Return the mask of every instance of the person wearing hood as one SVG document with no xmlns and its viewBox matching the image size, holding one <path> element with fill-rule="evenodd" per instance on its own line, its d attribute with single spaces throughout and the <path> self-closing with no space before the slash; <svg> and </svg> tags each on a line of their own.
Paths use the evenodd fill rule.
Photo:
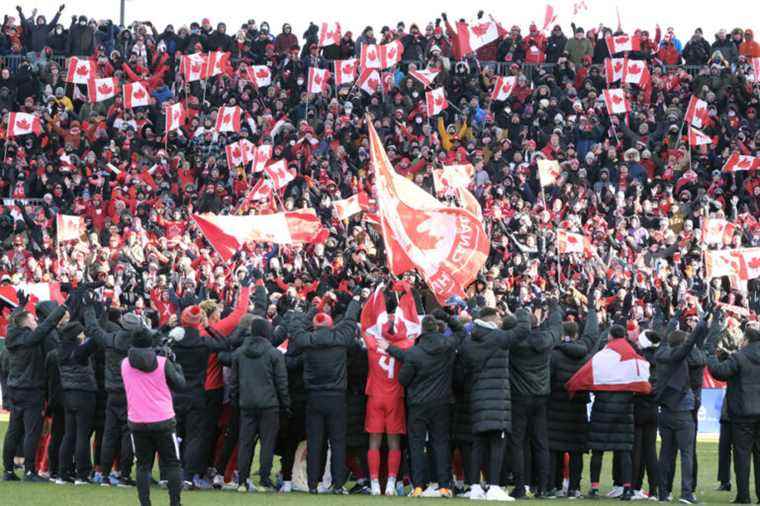
<svg viewBox="0 0 760 506">
<path fill-rule="evenodd" d="M 46 60 L 44 49 L 48 44 L 48 37 L 57 24 L 65 5 L 61 5 L 50 23 L 47 23 L 45 16 L 40 15 L 33 19 L 36 13 L 36 9 L 32 12 L 32 17 L 28 18 L 24 17 L 21 6 L 16 7 L 24 30 L 25 40 L 25 46 L 28 50 L 27 55 L 31 62 L 36 72 L 40 65 L 45 66 Z"/>
<path fill-rule="evenodd" d="M 172 391 L 181 390 L 185 387 L 185 379 L 181 367 L 168 357 L 158 356 L 153 348 L 153 336 L 147 328 L 143 327 L 130 331 L 130 339 L 132 344 L 120 367 L 127 399 L 128 422 L 132 437 L 137 465 L 136 478 L 138 495 L 141 506 L 151 506 L 150 496 L 151 473 L 157 452 L 163 475 L 166 476 L 171 506 L 180 506 L 180 496 L 182 487 L 179 457 L 179 443 L 177 439 L 175 415 L 172 402 Z"/>
<path fill-rule="evenodd" d="M 288 325 L 288 333 L 294 340 L 289 344 L 303 352 L 303 377 L 307 393 L 306 422 L 307 443 L 309 450 L 307 460 L 307 472 L 309 493 L 317 493 L 317 486 L 320 480 L 322 452 L 325 436 L 329 441 L 331 452 L 330 468 L 333 481 L 333 493 L 345 494 L 344 484 L 347 478 L 346 463 L 346 434 L 347 412 L 346 400 L 347 378 L 347 348 L 355 345 L 356 324 L 360 310 L 359 296 L 355 294 L 341 321 L 334 325 L 331 316 L 323 312 L 316 313 L 310 321 L 304 313 L 294 313 Z M 306 330 L 311 322 L 312 331 Z"/>
<path fill-rule="evenodd" d="M 292 31 L 292 27 L 288 22 L 282 25 L 282 32 L 275 37 L 274 46 L 276 54 L 284 55 L 291 50 L 291 48 L 298 45 L 298 38 Z"/>
<path fill-rule="evenodd" d="M 73 321 L 63 326 L 59 332 L 61 339 L 58 349 L 58 366 L 63 395 L 65 414 L 65 430 L 58 457 L 58 469 L 60 474 L 55 484 L 64 484 L 72 480 L 69 468 L 72 461 L 76 464 L 75 484 L 80 485 L 91 483 L 89 477 L 92 466 L 90 452 L 90 439 L 95 411 L 97 386 L 90 357 L 96 350 L 96 342 L 92 339 L 85 340 L 84 328 L 79 322 Z"/>
<path fill-rule="evenodd" d="M 393 358 L 402 362 L 398 377 L 400 384 L 406 388 L 408 411 L 408 438 L 413 488 L 412 497 L 421 497 L 427 487 L 430 476 L 440 487 L 427 496 L 434 497 L 453 497 L 450 487 L 451 469 L 449 444 L 450 424 L 450 402 L 455 355 L 454 350 L 460 340 L 459 336 L 463 330 L 462 323 L 442 310 L 436 310 L 434 314 L 424 317 L 422 321 L 422 332 L 413 346 L 407 350 L 394 346 L 387 346 L 387 352 Z M 429 472 L 425 448 L 428 437 L 433 450 L 435 472 Z M 447 325 L 451 331 L 443 334 L 440 329 Z"/>
<path fill-rule="evenodd" d="M 77 18 L 77 16 L 72 16 L 72 22 L 69 29 L 67 49 L 68 56 L 89 56 L 95 53 L 95 30 L 88 24 L 86 16 L 82 15 Z"/>
<path fill-rule="evenodd" d="M 499 486 L 507 433 L 511 433 L 511 394 L 509 361 L 510 349 L 530 332 L 530 312 L 520 309 L 514 316 L 510 315 L 502 322 L 495 308 L 487 307 L 481 310 L 478 318 L 474 322 L 470 338 L 465 340 L 462 350 L 468 369 L 472 371 L 472 387 L 470 395 L 470 406 L 473 436 L 472 459 L 468 481 L 471 485 L 470 499 L 509 500 L 509 495 Z M 486 471 L 487 493 L 481 486 L 480 471 L 483 467 Z"/>
<path fill-rule="evenodd" d="M 7 391 L 3 392 L 9 399 L 12 408 L 3 446 L 4 481 L 19 481 L 14 472 L 14 461 L 15 452 L 23 440 L 24 468 L 25 466 L 24 480 L 28 482 L 41 482 L 48 481 L 37 475 L 35 458 L 42 428 L 43 420 L 42 416 L 45 384 L 45 355 L 57 344 L 52 341 L 54 329 L 62 319 L 68 319 L 68 309 L 66 304 L 56 307 L 39 325 L 37 317 L 26 309 L 29 296 L 19 292 L 17 309 L 11 314 L 5 343 L 8 355 L 7 380 Z"/>
<path fill-rule="evenodd" d="M 760 443 L 760 325 L 756 322 L 747 322 L 744 331 L 745 338 L 743 346 L 737 351 L 727 356 L 715 356 L 718 345 L 717 336 L 711 337 L 706 344 L 707 365 L 712 376 L 716 379 L 727 382 L 726 397 L 728 416 L 731 421 L 737 492 L 736 498 L 733 502 L 737 504 L 751 504 L 749 485 L 750 459 L 754 447 Z M 760 486 L 757 472 L 755 478 L 755 490 Z"/>
<path fill-rule="evenodd" d="M 550 491 L 548 496 L 552 496 L 551 489 L 562 490 L 562 472 L 563 454 L 567 452 L 570 456 L 568 498 L 580 498 L 580 487 L 583 465 L 583 455 L 588 449 L 588 424 L 587 405 L 590 401 L 589 394 L 584 392 L 571 396 L 564 387 L 567 381 L 582 367 L 597 348 L 600 335 L 598 319 L 594 300 L 589 296 L 588 312 L 585 322 L 582 335 L 578 338 L 578 324 L 573 321 L 563 322 L 563 341 L 552 350 L 550 363 L 551 369 L 551 387 L 550 402 L 548 406 L 548 422 L 549 448 L 551 452 L 549 482 Z"/>
<path fill-rule="evenodd" d="M 245 339 L 243 345 L 232 355 L 231 398 L 237 398 L 240 416 L 238 463 L 238 492 L 251 492 L 256 489 L 249 478 L 254 447 L 257 437 L 260 441 L 259 457 L 260 461 L 259 475 L 261 486 L 269 491 L 275 489 L 270 477 L 281 412 L 287 413 L 290 409 L 287 371 L 283 354 L 271 344 L 272 327 L 268 320 L 255 316 L 250 325 L 250 334 Z"/>
<path fill-rule="evenodd" d="M 760 44 L 754 40 L 754 35 L 752 29 L 746 29 L 744 33 L 744 37 L 742 42 L 739 47 L 739 56 L 745 56 L 749 60 L 760 57 Z"/>
</svg>

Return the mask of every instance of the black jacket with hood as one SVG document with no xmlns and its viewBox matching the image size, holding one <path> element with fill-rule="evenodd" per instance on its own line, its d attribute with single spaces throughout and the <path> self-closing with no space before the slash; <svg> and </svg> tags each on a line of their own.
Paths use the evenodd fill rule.
<svg viewBox="0 0 760 506">
<path fill-rule="evenodd" d="M 61 386 L 64 391 L 77 390 L 75 391 L 97 392 L 97 386 L 94 369 L 91 362 L 91 355 L 96 351 L 96 344 L 93 339 L 89 339 L 80 344 L 75 337 L 71 338 L 62 338 L 57 355 Z"/>
<path fill-rule="evenodd" d="M 550 392 L 550 368 L 549 363 L 552 349 L 560 342 L 562 334 L 562 324 L 564 313 L 560 305 L 556 304 L 550 308 L 548 317 L 541 326 L 533 330 L 527 338 L 515 344 L 511 350 L 510 367 L 512 398 L 539 396 L 548 396 Z"/>
<path fill-rule="evenodd" d="M 716 340 L 712 339 L 706 347 L 707 362 L 710 373 L 717 379 L 727 382 L 726 398 L 728 415 L 729 419 L 733 421 L 749 420 L 754 421 L 760 420 L 760 330 L 751 329 L 745 331 L 748 344 L 730 355 L 724 360 L 718 359 L 714 353 L 717 346 Z"/>
<path fill-rule="evenodd" d="M 128 350 L 127 358 L 129 365 L 145 373 L 149 373 L 155 370 L 158 366 L 157 354 L 153 348 L 141 348 L 133 347 Z M 185 386 L 185 380 L 181 366 L 167 359 L 165 365 L 165 376 L 168 387 L 173 391 L 178 390 L 182 390 Z M 158 422 L 152 423 L 137 423 L 129 421 L 128 424 L 131 431 L 141 431 L 160 432 L 174 430 L 176 426 L 176 421 L 173 416 L 172 418 Z"/>
<path fill-rule="evenodd" d="M 83 309 L 83 313 L 85 324 L 85 332 L 87 336 L 95 340 L 98 345 L 105 349 L 105 383 L 106 391 L 110 393 L 124 394 L 124 386 L 121 374 L 121 363 L 126 356 L 131 345 L 131 335 L 130 331 L 120 328 L 112 332 L 104 330 L 96 318 L 95 310 L 91 306 L 87 306 Z"/>
</svg>

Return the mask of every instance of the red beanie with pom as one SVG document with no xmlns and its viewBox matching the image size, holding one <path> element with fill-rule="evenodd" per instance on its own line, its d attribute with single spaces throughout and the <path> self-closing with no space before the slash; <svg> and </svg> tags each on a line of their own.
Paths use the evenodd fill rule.
<svg viewBox="0 0 760 506">
<path fill-rule="evenodd" d="M 325 313 L 321 312 L 315 315 L 312 322 L 314 327 L 329 327 L 333 325 L 332 317 Z"/>
<path fill-rule="evenodd" d="M 182 311 L 180 321 L 182 326 L 193 327 L 197 327 L 201 325 L 203 316 L 203 312 L 198 305 L 194 305 L 186 308 Z"/>
</svg>

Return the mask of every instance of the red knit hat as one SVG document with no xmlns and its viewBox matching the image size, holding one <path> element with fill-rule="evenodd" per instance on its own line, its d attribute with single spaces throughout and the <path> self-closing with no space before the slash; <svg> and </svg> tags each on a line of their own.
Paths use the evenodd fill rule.
<svg viewBox="0 0 760 506">
<path fill-rule="evenodd" d="M 313 327 L 329 327 L 333 325 L 332 317 L 325 313 L 321 312 L 315 315 L 312 321 Z"/>
<path fill-rule="evenodd" d="M 202 322 L 203 312 L 198 305 L 194 305 L 186 308 L 182 311 L 180 321 L 182 326 L 193 327 L 199 326 Z"/>
</svg>

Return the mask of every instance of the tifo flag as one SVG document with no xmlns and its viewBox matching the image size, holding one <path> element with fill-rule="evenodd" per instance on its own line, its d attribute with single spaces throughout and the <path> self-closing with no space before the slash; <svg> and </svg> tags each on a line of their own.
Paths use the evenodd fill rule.
<svg viewBox="0 0 760 506">
<path fill-rule="evenodd" d="M 516 80 L 516 76 L 498 76 L 491 94 L 492 100 L 499 101 L 504 101 L 510 96 L 515 86 Z"/>
<path fill-rule="evenodd" d="M 741 281 L 747 281 L 755 278 L 760 277 L 760 247 L 744 248 L 705 251 L 705 257 L 706 277 L 709 279 L 725 276 L 734 277 Z"/>
<path fill-rule="evenodd" d="M 286 245 L 293 244 L 301 244 L 314 241 L 321 229 L 321 222 L 312 209 L 303 209 L 296 212 L 288 212 L 263 215 L 238 216 L 232 215 L 196 214 L 191 217 L 199 227 L 204 236 L 222 258 L 227 261 L 248 242 L 266 242 Z"/>
<path fill-rule="evenodd" d="M 314 67 L 309 67 L 307 92 L 317 94 L 322 92 L 326 87 L 330 72 L 326 69 L 321 69 Z"/>
<path fill-rule="evenodd" d="M 624 69 L 622 77 L 622 82 L 630 84 L 635 84 L 642 88 L 645 88 L 649 86 L 651 80 L 649 71 L 645 61 L 635 60 L 630 60 L 626 58 L 624 64 Z"/>
<path fill-rule="evenodd" d="M 7 137 L 9 138 L 32 133 L 38 136 L 40 135 L 42 131 L 40 118 L 37 115 L 23 112 L 10 112 L 8 120 Z"/>
<path fill-rule="evenodd" d="M 582 254 L 590 251 L 591 247 L 589 239 L 584 235 L 570 232 L 560 229 L 557 232 L 557 246 L 560 254 L 564 254 L 577 253 Z"/>
<path fill-rule="evenodd" d="M 272 76 L 271 71 L 267 65 L 254 65 L 247 67 L 246 71 L 248 80 L 254 84 L 258 88 L 265 87 L 271 85 L 271 80 Z"/>
<path fill-rule="evenodd" d="M 630 36 L 626 34 L 621 34 L 619 35 L 606 37 L 606 42 L 610 55 L 612 55 L 622 52 L 640 51 L 640 41 L 639 36 Z"/>
<path fill-rule="evenodd" d="M 409 74 L 420 82 L 426 88 L 432 85 L 433 82 L 439 73 L 440 72 L 427 70 L 410 70 Z"/>
<path fill-rule="evenodd" d="M 404 50 L 402 43 L 398 40 L 392 42 L 380 45 L 379 47 L 380 63 L 382 69 L 386 69 L 398 64 L 401 60 L 401 56 Z"/>
<path fill-rule="evenodd" d="M 365 192 L 361 192 L 345 199 L 332 201 L 336 214 L 340 220 L 347 220 L 352 216 L 361 212 L 368 204 L 368 197 Z"/>
<path fill-rule="evenodd" d="M 626 58 L 605 58 L 604 64 L 605 66 L 605 77 L 608 84 L 610 84 L 622 80 L 625 71 L 626 62 Z"/>
<path fill-rule="evenodd" d="M 445 95 L 444 87 L 440 87 L 426 92 L 426 108 L 428 116 L 433 116 L 438 114 L 448 107 L 448 104 Z"/>
<path fill-rule="evenodd" d="M 338 86 L 353 83 L 356 77 L 356 72 L 357 60 L 354 58 L 344 60 L 337 60 L 334 62 L 335 78 L 335 85 Z"/>
<path fill-rule="evenodd" d="M 645 394 L 651 393 L 652 388 L 649 382 L 650 372 L 649 362 L 637 354 L 625 338 L 612 340 L 581 367 L 568 381 L 565 386 L 568 392 L 587 391 L 600 391 L 631 392 Z"/>
<path fill-rule="evenodd" d="M 740 155 L 738 151 L 734 151 L 727 160 L 723 168 L 723 172 L 732 172 L 754 170 L 760 169 L 760 157 L 756 157 L 747 155 Z"/>
<path fill-rule="evenodd" d="M 380 69 L 381 65 L 380 52 L 377 44 L 362 44 L 360 56 L 360 65 L 362 69 Z"/>
<path fill-rule="evenodd" d="M 174 104 L 165 106 L 165 132 L 169 132 L 180 128 L 184 122 L 185 111 L 182 103 L 178 102 Z"/>
<path fill-rule="evenodd" d="M 215 129 L 219 132 L 239 132 L 241 127 L 241 121 L 242 111 L 240 107 L 236 106 L 230 107 L 220 107 L 217 112 Z"/>
<path fill-rule="evenodd" d="M 707 218 L 703 220 L 702 229 L 702 241 L 708 244 L 730 244 L 732 238 L 735 230 L 735 225 L 722 218 Z"/>
<path fill-rule="evenodd" d="M 82 235 L 86 233 L 86 228 L 84 220 L 84 217 L 58 214 L 56 217 L 56 230 L 58 243 L 71 240 L 79 240 Z"/>
<path fill-rule="evenodd" d="M 264 170 L 272 182 L 273 188 L 276 190 L 286 187 L 288 183 L 295 179 L 296 174 L 295 170 L 289 169 L 287 166 L 285 159 L 281 159 L 265 167 Z"/>
<path fill-rule="evenodd" d="M 202 53 L 194 53 L 189 55 L 183 55 L 180 61 L 180 71 L 184 76 L 187 83 L 204 79 L 206 63 L 206 55 Z"/>
<path fill-rule="evenodd" d="M 391 164 L 372 123 L 368 121 L 370 141 L 370 150 L 377 194 L 378 214 L 390 271 L 397 276 L 413 269 L 421 274 L 440 304 L 444 304 L 455 296 L 464 297 L 464 288 L 474 280 L 487 259 L 489 248 L 489 240 L 482 223 L 469 212 L 461 208 L 447 207 L 409 180 L 397 174 Z"/>
<path fill-rule="evenodd" d="M 441 193 L 449 190 L 453 190 L 459 188 L 466 187 L 472 182 L 472 178 L 474 174 L 474 167 L 470 164 L 462 164 L 460 165 L 451 165 L 445 166 L 441 169 L 437 169 L 433 171 L 434 177 L 434 186 L 437 193 Z"/>
<path fill-rule="evenodd" d="M 378 70 L 364 68 L 361 73 L 357 81 L 356 86 L 370 95 L 372 95 L 378 91 L 380 84 L 380 76 Z"/>
<path fill-rule="evenodd" d="M 118 88 L 118 79 L 111 77 L 107 78 L 89 80 L 87 84 L 88 96 L 88 100 L 92 103 L 100 102 L 114 97 Z"/>
<path fill-rule="evenodd" d="M 708 106 L 707 102 L 692 95 L 689 102 L 685 116 L 685 120 L 688 124 L 697 128 L 704 128 L 708 117 Z"/>
<path fill-rule="evenodd" d="M 550 186 L 556 183 L 561 174 L 560 166 L 558 161 L 554 160 L 539 159 L 537 162 L 539 180 L 542 187 Z"/>
<path fill-rule="evenodd" d="M 361 333 L 364 338 L 369 337 L 374 340 L 383 337 L 383 332 L 388 325 L 389 319 L 385 302 L 384 285 L 380 283 L 372 293 L 363 307 L 360 319 Z M 399 297 L 394 320 L 394 331 L 399 340 L 416 338 L 421 332 L 421 323 L 411 291 L 407 287 L 403 295 Z"/>
<path fill-rule="evenodd" d="M 630 111 L 629 105 L 624 93 L 624 89 L 603 89 L 605 104 L 609 115 L 619 114 L 623 114 Z"/>
<path fill-rule="evenodd" d="M 712 142 L 711 138 L 703 132 L 689 125 L 688 139 L 691 146 L 698 146 L 705 145 L 713 143 Z"/>
<path fill-rule="evenodd" d="M 341 31 L 340 24 L 336 22 L 324 22 L 320 24 L 319 37 L 318 47 L 323 47 L 331 45 L 340 45 Z"/>
<path fill-rule="evenodd" d="M 70 83 L 82 84 L 86 84 L 91 80 L 96 78 L 95 65 L 94 61 L 86 58 L 70 57 L 67 63 L 67 72 L 66 81 Z"/>
<path fill-rule="evenodd" d="M 221 51 L 212 51 L 208 53 L 206 61 L 204 76 L 205 79 L 224 73 L 228 70 L 230 64 L 229 63 L 230 53 Z"/>
<path fill-rule="evenodd" d="M 134 108 L 149 105 L 150 96 L 145 87 L 142 83 L 137 81 L 123 85 L 123 100 L 125 108 Z"/>
</svg>

